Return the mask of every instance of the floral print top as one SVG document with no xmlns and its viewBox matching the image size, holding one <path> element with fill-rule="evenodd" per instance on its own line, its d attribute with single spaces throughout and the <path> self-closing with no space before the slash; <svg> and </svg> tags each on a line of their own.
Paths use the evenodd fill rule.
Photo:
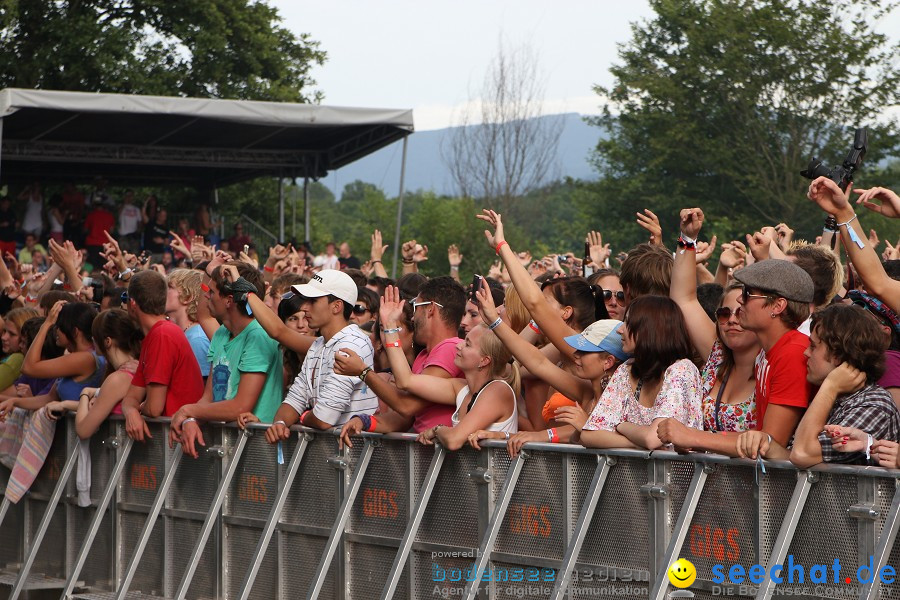
<svg viewBox="0 0 900 600">
<path fill-rule="evenodd" d="M 654 419 L 672 417 L 690 427 L 698 428 L 702 427 L 700 372 L 690 360 L 682 359 L 669 366 L 664 373 L 662 385 L 653 407 L 646 407 L 640 404 L 636 398 L 630 381 L 631 361 L 626 362 L 617 369 L 585 425 L 584 430 L 602 430 L 613 431 L 619 423 L 628 422 L 640 425 L 650 425 Z"/>
<path fill-rule="evenodd" d="M 724 348 L 721 342 L 717 340 L 714 344 L 710 355 L 701 372 L 702 392 L 703 429 L 707 431 L 717 431 L 715 419 L 715 398 L 710 394 L 717 380 L 717 372 L 724 359 Z M 755 430 L 757 426 L 757 414 L 754 389 L 749 398 L 736 404 L 728 404 L 722 403 L 719 408 L 719 423 L 721 430 L 730 432 Z"/>
</svg>

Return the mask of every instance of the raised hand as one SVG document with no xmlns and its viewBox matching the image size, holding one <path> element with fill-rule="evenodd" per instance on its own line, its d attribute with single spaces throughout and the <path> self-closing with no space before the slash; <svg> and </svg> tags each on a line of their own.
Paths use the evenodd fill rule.
<svg viewBox="0 0 900 600">
<path fill-rule="evenodd" d="M 890 218 L 900 218 L 900 197 L 896 193 L 889 189 L 881 187 L 873 187 L 875 188 L 853 190 L 853 192 L 860 195 L 856 202 L 857 204 L 861 204 L 869 210 Z M 880 204 L 873 202 L 873 200 L 879 200 Z"/>
<path fill-rule="evenodd" d="M 190 252 L 179 234 L 175 232 L 170 230 L 169 235 L 173 238 L 169 244 L 170 248 L 179 253 L 186 256 L 190 256 Z"/>
<path fill-rule="evenodd" d="M 449 266 L 458 268 L 462 262 L 463 256 L 460 252 L 458 246 L 455 244 L 453 244 L 448 247 L 448 258 Z"/>
<path fill-rule="evenodd" d="M 599 268 L 604 265 L 611 253 L 610 244 L 604 244 L 602 240 L 602 236 L 600 232 L 596 231 L 590 231 L 587 235 L 587 241 L 589 245 L 589 255 L 592 263 L 595 267 Z"/>
<path fill-rule="evenodd" d="M 710 242 L 698 242 L 696 246 L 695 253 L 696 263 L 701 264 L 706 263 L 710 258 L 715 250 L 717 241 L 717 236 L 713 236 Z"/>
<path fill-rule="evenodd" d="M 788 248 L 793 238 L 794 230 L 784 223 L 780 223 L 774 228 L 777 236 L 776 241 L 780 248 L 784 251 Z"/>
<path fill-rule="evenodd" d="M 484 230 L 485 236 L 490 246 L 496 250 L 498 245 L 505 240 L 501 214 L 489 209 L 483 209 L 482 214 L 475 217 L 489 224 L 494 229 L 493 233 L 489 230 Z"/>
<path fill-rule="evenodd" d="M 680 228 L 683 235 L 696 241 L 705 218 L 703 211 L 699 208 L 689 208 L 680 210 Z"/>
<path fill-rule="evenodd" d="M 846 211 L 849 207 L 849 197 L 852 190 L 852 184 L 848 185 L 846 192 L 842 191 L 839 186 L 827 177 L 821 176 L 814 180 L 809 187 L 807 197 L 818 205 L 823 210 L 829 214 L 836 216 Z"/>
<path fill-rule="evenodd" d="M 371 237 L 370 260 L 373 261 L 381 261 L 388 246 L 387 244 L 383 244 L 382 233 L 376 229 L 373 233 Z"/>
<path fill-rule="evenodd" d="M 390 285 L 385 288 L 384 296 L 382 296 L 379 314 L 382 326 L 387 329 L 398 327 L 402 318 L 404 302 L 401 297 L 399 288 Z"/>
<path fill-rule="evenodd" d="M 476 291 L 476 296 L 478 300 L 478 307 L 479 313 L 485 325 L 489 325 L 496 321 L 498 317 L 498 312 L 493 300 L 487 281 L 481 279 L 481 289 Z"/>
<path fill-rule="evenodd" d="M 722 252 L 719 259 L 723 267 L 728 268 L 736 268 L 745 264 L 747 252 L 746 246 L 740 240 L 721 244 Z"/>
<path fill-rule="evenodd" d="M 873 250 L 877 248 L 877 247 L 880 242 L 876 230 L 872 228 L 869 233 L 868 239 L 869 243 Z"/>
<path fill-rule="evenodd" d="M 636 213 L 637 219 L 637 224 L 648 231 L 650 234 L 649 243 L 655 245 L 663 246 L 662 237 L 662 229 L 658 217 L 653 212 L 648 209 L 644 209 L 643 213 L 640 212 Z"/>
<path fill-rule="evenodd" d="M 417 244 L 416 240 L 409 240 L 401 245 L 401 250 L 402 260 L 407 263 L 414 262 L 414 258 Z"/>
<path fill-rule="evenodd" d="M 770 247 L 772 243 L 772 238 L 760 231 L 753 234 L 747 234 L 746 239 L 751 253 L 756 261 L 761 261 L 769 258 Z"/>
<path fill-rule="evenodd" d="M 425 262 L 428 258 L 428 249 L 427 245 L 422 245 L 416 244 L 414 249 L 413 260 L 416 263 Z"/>
</svg>

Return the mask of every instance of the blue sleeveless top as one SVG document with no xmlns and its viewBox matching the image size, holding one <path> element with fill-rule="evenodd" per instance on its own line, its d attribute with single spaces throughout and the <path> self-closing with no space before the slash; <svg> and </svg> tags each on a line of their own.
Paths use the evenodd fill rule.
<svg viewBox="0 0 900 600">
<path fill-rule="evenodd" d="M 71 377 L 62 377 L 57 379 L 57 394 L 61 400 L 71 400 L 78 401 L 81 393 L 85 388 L 98 387 L 102 383 L 106 368 L 106 360 L 95 351 L 91 351 L 95 361 L 95 370 L 89 377 L 82 381 L 76 381 Z"/>
</svg>

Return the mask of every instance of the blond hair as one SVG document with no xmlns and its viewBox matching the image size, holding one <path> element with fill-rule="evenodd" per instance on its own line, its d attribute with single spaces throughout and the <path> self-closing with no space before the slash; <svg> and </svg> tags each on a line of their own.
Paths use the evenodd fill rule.
<svg viewBox="0 0 900 600">
<path fill-rule="evenodd" d="M 520 393 L 521 381 L 519 366 L 512 361 L 512 354 L 495 333 L 483 325 L 479 325 L 484 329 L 479 345 L 482 355 L 491 359 L 491 374 L 493 378 L 505 380 L 509 384 L 517 399 Z"/>
<path fill-rule="evenodd" d="M 202 292 L 201 286 L 202 282 L 202 275 L 199 271 L 184 269 L 175 269 L 168 274 L 167 279 L 168 286 L 178 290 L 178 300 L 186 305 L 186 311 L 188 319 L 193 323 L 197 322 L 198 305 Z"/>
<path fill-rule="evenodd" d="M 532 318 L 514 286 L 510 285 L 505 292 L 504 304 L 507 318 L 508 318 L 510 327 L 517 333 L 522 331 Z"/>
</svg>

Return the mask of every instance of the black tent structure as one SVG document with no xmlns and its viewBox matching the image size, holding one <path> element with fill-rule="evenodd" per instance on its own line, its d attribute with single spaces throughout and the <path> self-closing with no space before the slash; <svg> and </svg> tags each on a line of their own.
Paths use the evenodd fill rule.
<svg viewBox="0 0 900 600">
<path fill-rule="evenodd" d="M 237 182 L 262 176 L 315 179 L 399 140 L 404 140 L 397 233 L 402 212 L 407 138 L 414 130 L 412 109 L 377 109 L 268 102 L 22 89 L 0 89 L 0 181 L 11 183 L 42 181 L 88 181 L 97 174 L 122 185 L 182 185 L 210 191 Z M 284 194 L 279 185 L 279 240 L 284 241 Z M 306 239 L 309 239 L 308 198 L 306 204 Z"/>
</svg>

